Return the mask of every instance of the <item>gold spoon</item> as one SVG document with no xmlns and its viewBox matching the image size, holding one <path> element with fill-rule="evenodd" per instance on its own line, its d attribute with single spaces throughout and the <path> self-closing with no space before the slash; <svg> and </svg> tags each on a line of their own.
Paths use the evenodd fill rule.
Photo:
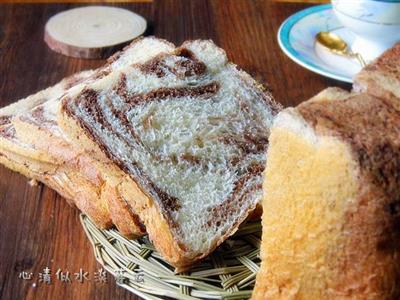
<svg viewBox="0 0 400 300">
<path fill-rule="evenodd" d="M 363 67 L 367 66 L 365 61 L 359 53 L 355 53 L 350 50 L 349 49 L 347 44 L 342 38 L 335 34 L 331 32 L 319 32 L 316 36 L 316 41 L 324 47 L 330 51 L 336 54 L 349 57 L 351 58 L 355 58 L 358 60 L 362 67 Z"/>
</svg>

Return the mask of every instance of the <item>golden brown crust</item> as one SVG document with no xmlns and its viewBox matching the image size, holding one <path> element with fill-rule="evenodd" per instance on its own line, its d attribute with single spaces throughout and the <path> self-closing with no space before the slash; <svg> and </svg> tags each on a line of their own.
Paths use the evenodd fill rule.
<svg viewBox="0 0 400 300">
<path fill-rule="evenodd" d="M 34 168 L 30 163 L 29 158 L 26 158 L 21 155 L 17 153 L 10 152 L 4 149 L 0 149 L 0 163 L 11 170 L 31 179 L 41 182 L 49 187 L 53 189 L 63 197 L 71 207 L 76 207 L 71 193 L 65 189 L 64 189 L 50 176 L 46 174 L 44 170 L 48 170 L 49 166 L 45 164 L 41 166 L 42 163 L 33 161 L 32 163 L 36 165 Z M 49 169 L 56 169 L 56 166 L 54 166 Z"/>
<path fill-rule="evenodd" d="M 375 96 L 381 98 L 390 103 L 398 110 L 400 110 L 400 101 L 395 98 L 400 98 L 400 42 L 393 47 L 389 49 L 355 76 L 353 88 L 358 92 L 365 92 Z"/>
<path fill-rule="evenodd" d="M 28 163 L 24 162 L 24 161 L 23 157 L 19 154 L 10 152 L 4 149 L 0 149 L 0 163 L 2 164 L 9 169 L 10 169 L 25 176 L 26 177 L 41 181 L 43 181 L 39 179 L 39 172 L 35 172 L 33 169 L 28 167 Z M 19 157 L 18 161 L 14 158 Z M 47 169 L 45 166 L 43 169 Z"/>
<path fill-rule="evenodd" d="M 3 158 L 1 162 L 10 168 L 28 177 L 42 182 L 54 189 L 68 201 L 71 206 L 73 202 L 80 209 L 90 216 L 93 221 L 101 228 L 110 228 L 112 224 L 107 208 L 100 202 L 100 188 L 103 183 L 98 180 L 91 180 L 91 178 L 84 177 L 74 166 L 56 163 L 49 155 L 27 144 L 22 144 L 18 138 L 14 135 L 15 133 L 11 124 L 3 125 L 0 129 L 7 129 L 9 133 L 8 136 L 5 131 L 0 131 L 5 135 L 1 135 L 2 146 L 0 152 Z M 39 157 L 46 158 L 41 160 L 36 159 Z"/>
<path fill-rule="evenodd" d="M 66 167 L 60 167 L 57 173 L 53 177 L 60 181 L 60 184 L 63 188 L 70 187 L 75 202 L 78 209 L 87 214 L 100 229 L 108 229 L 113 225 L 107 205 L 107 203 L 102 201 L 101 194 L 101 186 L 93 184 L 80 174 L 79 171 Z"/>
<path fill-rule="evenodd" d="M 18 140 L 30 145 L 34 148 L 35 152 L 41 153 L 45 153 L 46 159 L 56 164 L 63 165 L 68 159 L 72 159 L 76 155 L 73 150 L 71 146 L 66 141 L 59 137 L 55 136 L 49 131 L 44 128 L 36 126 L 36 125 L 26 121 L 17 116 L 12 119 L 12 125 L 15 130 L 15 135 Z"/>
<path fill-rule="evenodd" d="M 306 102 L 298 106 L 297 110 L 309 124 L 314 127 L 317 133 L 337 136 L 350 144 L 353 150 L 355 157 L 365 173 L 366 178 L 377 186 L 386 191 L 388 198 L 395 200 L 400 193 L 400 179 L 397 175 L 400 168 L 400 113 L 391 105 L 381 99 L 365 94 L 351 96 L 345 100 L 337 101 L 313 102 Z"/>
<path fill-rule="evenodd" d="M 388 102 L 366 94 L 360 94 L 339 102 L 335 101 L 320 103 L 305 103 L 299 106 L 298 110 L 308 123 L 314 127 L 317 134 L 337 136 L 350 145 L 355 159 L 361 168 L 359 194 L 353 208 L 349 207 L 345 215 L 343 231 L 347 233 L 347 238 L 343 247 L 348 251 L 339 256 L 340 261 L 338 268 L 342 270 L 337 280 L 335 289 L 345 295 L 361 295 L 367 292 L 372 295 L 378 295 L 385 298 L 397 299 L 400 295 L 400 263 L 396 258 L 400 253 L 400 230 L 398 226 L 400 219 L 399 201 L 400 187 L 400 113 Z"/>
<path fill-rule="evenodd" d="M 126 237 L 132 239 L 136 237 L 144 235 L 147 232 L 144 226 L 141 222 L 137 215 L 134 214 L 131 209 L 125 201 L 120 195 L 116 187 L 112 187 L 109 183 L 105 183 L 102 192 L 101 197 L 107 201 L 110 214 L 112 220 L 115 225 L 120 233 Z"/>
<path fill-rule="evenodd" d="M 45 152 L 36 150 L 31 147 L 26 147 L 20 142 L 16 136 L 15 128 L 10 124 L 0 125 L 0 151 L 4 150 L 18 154 L 22 156 L 28 157 L 34 160 L 45 163 L 53 163 L 53 159 L 52 161 Z"/>
<path fill-rule="evenodd" d="M 34 152 L 42 152 L 46 153 L 46 158 L 54 163 L 57 167 L 57 171 L 49 175 L 53 176 L 59 181 L 60 185 L 65 184 L 65 189 L 72 185 L 76 185 L 71 192 L 78 208 L 92 219 L 99 228 L 111 228 L 112 222 L 105 197 L 101 197 L 101 189 L 104 183 L 98 170 L 93 166 L 93 162 L 83 153 L 77 152 L 67 141 L 51 132 L 44 127 L 39 127 L 19 117 L 13 119 L 13 124 L 16 129 L 16 135 L 18 139 L 32 145 Z"/>
<path fill-rule="evenodd" d="M 378 71 L 386 74 L 386 76 L 394 78 L 396 80 L 400 81 L 400 42 L 394 46 L 386 51 L 371 63 L 366 66 L 361 72 L 371 72 Z"/>
<path fill-rule="evenodd" d="M 322 99 L 304 102 L 296 109 L 289 109 L 283 112 L 295 119 L 296 129 L 292 119 L 281 119 L 272 131 L 265 182 L 267 192 L 264 199 L 263 238 L 261 254 L 263 260 L 252 299 L 286 299 L 290 296 L 295 299 L 398 299 L 400 295 L 400 232 L 399 228 L 400 220 L 399 198 L 400 188 L 400 113 L 390 102 L 365 94 L 350 94 L 346 99 Z M 292 202 L 299 206 L 292 210 Z M 284 161 L 290 161 L 289 165 L 284 166 Z"/>
</svg>

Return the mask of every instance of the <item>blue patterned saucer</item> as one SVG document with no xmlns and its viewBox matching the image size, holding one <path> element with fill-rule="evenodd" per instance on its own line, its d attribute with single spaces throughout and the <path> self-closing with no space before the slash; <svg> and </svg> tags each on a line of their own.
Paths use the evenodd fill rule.
<svg viewBox="0 0 400 300">
<path fill-rule="evenodd" d="M 346 41 L 350 48 L 354 41 L 355 37 L 351 32 L 340 24 L 335 15 L 330 4 L 310 7 L 295 14 L 288 18 L 281 26 L 278 32 L 278 40 L 281 48 L 287 56 L 300 65 L 314 72 L 330 78 L 351 83 L 354 75 L 360 71 L 361 67 L 357 60 L 337 55 L 330 52 L 315 42 L 315 37 L 318 32 L 323 31 L 328 31 L 333 32 Z"/>
</svg>

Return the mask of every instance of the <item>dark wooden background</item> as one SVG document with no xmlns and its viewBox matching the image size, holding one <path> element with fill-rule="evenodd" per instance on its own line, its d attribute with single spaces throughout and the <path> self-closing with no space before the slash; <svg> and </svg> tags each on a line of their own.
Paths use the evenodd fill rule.
<svg viewBox="0 0 400 300">
<path fill-rule="evenodd" d="M 90 244 L 80 225 L 78 212 L 67 205 L 65 201 L 53 191 L 42 185 L 32 187 L 27 184 L 27 179 L 20 175 L 0 166 L 0 299 L 113 299 L 117 298 L 138 299 L 116 285 L 112 277 L 108 274 L 108 283 L 101 286 L 93 281 L 94 272 L 101 266 L 96 263 Z M 175 0 L 160 0 L 152 3 L 114 4 L 132 10 L 144 16 L 150 23 L 148 33 L 171 41 L 178 44 L 187 39 L 212 39 L 227 51 L 230 59 L 261 81 L 268 84 L 277 100 L 286 106 L 292 106 L 312 96 L 325 87 L 334 85 L 349 88 L 348 85 L 324 78 L 300 67 L 287 58 L 279 48 L 276 37 L 278 27 L 285 18 L 307 6 L 299 4 L 275 3 L 271 1 L 235 0 Z M 77 6 L 70 4 L 0 4 L 0 107 L 6 105 L 55 83 L 64 77 L 80 70 L 101 66 L 102 60 L 81 60 L 64 57 L 49 50 L 43 41 L 43 27 L 49 17 L 60 11 Z M 56 282 L 54 274 L 58 268 L 74 273 L 81 268 L 90 273 L 90 281 L 81 284 L 73 280 L 71 284 Z M 49 285 L 38 284 L 34 288 L 33 283 L 37 282 L 37 274 L 47 266 L 53 273 L 53 283 Z M 26 281 L 17 278 L 21 271 L 35 272 L 34 280 Z"/>
</svg>

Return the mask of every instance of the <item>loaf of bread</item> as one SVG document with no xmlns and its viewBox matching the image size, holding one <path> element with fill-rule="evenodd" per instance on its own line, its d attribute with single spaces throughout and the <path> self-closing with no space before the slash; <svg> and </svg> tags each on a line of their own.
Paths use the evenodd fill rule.
<svg viewBox="0 0 400 300">
<path fill-rule="evenodd" d="M 252 299 L 399 299 L 400 291 L 400 112 L 391 102 L 367 93 L 351 93 L 335 88 L 330 88 L 295 108 L 284 109 L 276 118 L 271 130 L 264 184 L 261 257 L 262 261 Z"/>
<path fill-rule="evenodd" d="M 365 92 L 367 93 L 383 99 L 389 102 L 399 110 L 400 110 L 400 86 L 400 42 L 393 47 L 389 49 L 374 61 L 363 69 L 360 73 L 355 76 L 354 80 L 353 89 L 358 92 Z"/>
<path fill-rule="evenodd" d="M 235 231 L 255 208 L 261 197 L 261 185 L 270 125 L 273 117 L 280 109 L 269 94 L 247 74 L 228 61 L 225 52 L 210 41 L 197 40 L 184 43 L 172 53 L 163 53 L 148 61 L 130 66 L 111 74 L 65 96 L 61 107 L 59 123 L 76 145 L 80 145 L 101 163 L 100 168 L 117 187 L 123 199 L 133 208 L 145 225 L 150 238 L 159 252 L 173 265 L 181 270 L 207 255 Z"/>
</svg>

